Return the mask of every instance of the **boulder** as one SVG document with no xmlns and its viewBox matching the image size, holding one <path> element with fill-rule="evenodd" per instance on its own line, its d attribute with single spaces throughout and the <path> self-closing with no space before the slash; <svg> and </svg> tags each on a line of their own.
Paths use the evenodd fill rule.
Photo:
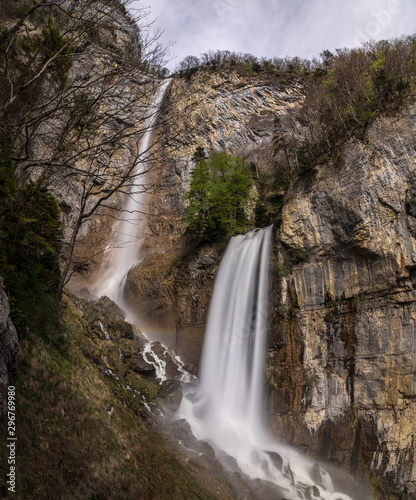
<svg viewBox="0 0 416 500">
<path fill-rule="evenodd" d="M 137 373 L 141 374 L 150 375 L 155 375 L 155 367 L 146 361 L 143 357 L 141 353 L 130 363 L 130 368 Z"/>
<path fill-rule="evenodd" d="M 183 396 L 180 382 L 176 380 L 167 380 L 162 383 L 158 392 L 158 397 L 164 400 L 167 407 L 173 411 L 177 410 L 179 407 Z"/>
<path fill-rule="evenodd" d="M 111 324 L 111 326 L 115 332 L 116 339 L 117 338 L 122 338 L 133 339 L 134 337 L 134 333 L 132 325 L 123 320 L 117 320 Z"/>
<path fill-rule="evenodd" d="M 94 303 L 95 308 L 107 319 L 109 323 L 112 323 L 119 320 L 124 320 L 125 314 L 118 305 L 114 303 L 111 299 L 106 296 L 102 296 L 98 301 Z"/>
</svg>

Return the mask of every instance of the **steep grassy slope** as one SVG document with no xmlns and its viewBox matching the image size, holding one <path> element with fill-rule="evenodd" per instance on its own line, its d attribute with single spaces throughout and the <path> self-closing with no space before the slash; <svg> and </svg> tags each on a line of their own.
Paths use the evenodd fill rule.
<svg viewBox="0 0 416 500">
<path fill-rule="evenodd" d="M 63 320 L 66 336 L 60 348 L 52 347 L 31 334 L 21 341 L 20 368 L 11 383 L 16 386 L 17 429 L 17 459 L 16 494 L 8 492 L 6 482 L 8 450 L 2 446 L 0 460 L 0 497 L 19 499 L 106 499 L 209 499 L 215 496 L 199 486 L 183 465 L 189 466 L 212 492 L 226 487 L 219 479 L 208 478 L 196 463 L 179 456 L 152 429 L 139 403 L 133 404 L 122 390 L 123 382 L 105 375 L 102 369 L 82 353 L 92 346 L 92 333 L 80 311 L 70 299 L 65 298 Z M 141 393 L 147 393 L 149 401 L 155 394 L 158 387 L 143 379 L 141 383 Z M 2 429 L 1 441 L 5 442 L 7 429 Z M 99 351 L 102 347 L 95 344 Z"/>
</svg>

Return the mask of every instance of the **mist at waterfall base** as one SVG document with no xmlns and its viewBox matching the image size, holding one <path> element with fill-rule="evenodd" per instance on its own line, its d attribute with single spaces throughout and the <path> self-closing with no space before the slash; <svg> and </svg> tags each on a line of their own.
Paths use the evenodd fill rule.
<svg viewBox="0 0 416 500">
<path fill-rule="evenodd" d="M 347 494 L 336 492 L 330 476 L 321 465 L 309 460 L 287 445 L 280 444 L 267 428 L 265 420 L 265 357 L 269 312 L 269 258 L 272 228 L 270 227 L 232 238 L 221 263 L 215 283 L 205 335 L 201 364 L 199 386 L 184 387 L 184 396 L 176 417 L 187 420 L 195 437 L 200 440 L 206 440 L 212 445 L 218 456 L 231 456 L 236 460 L 241 471 L 251 477 L 275 484 L 282 499 L 317 498 L 328 500 L 343 500 L 352 499 Z M 363 499 L 365 495 L 356 498 Z"/>
<path fill-rule="evenodd" d="M 159 111 L 165 94 L 172 79 L 164 79 L 158 88 L 154 99 L 150 107 L 145 125 L 145 132 L 138 146 L 138 163 L 134 172 L 134 184 L 123 208 L 122 217 L 117 223 L 113 230 L 108 244 L 104 252 L 104 257 L 100 272 L 94 286 L 94 293 L 98 296 L 107 296 L 123 309 L 129 311 L 124 299 L 124 282 L 130 268 L 141 261 L 140 251 L 141 235 L 141 226 L 146 220 L 144 213 L 146 209 L 146 173 L 148 169 L 154 131 Z"/>
</svg>

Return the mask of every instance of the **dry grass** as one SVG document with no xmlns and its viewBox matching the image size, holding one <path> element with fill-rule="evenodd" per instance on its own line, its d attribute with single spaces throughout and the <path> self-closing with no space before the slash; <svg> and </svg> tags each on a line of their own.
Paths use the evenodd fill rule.
<svg viewBox="0 0 416 500">
<path fill-rule="evenodd" d="M 0 497 L 27 500 L 35 499 L 48 500 L 94 499 L 98 500 L 143 499 L 197 499 L 214 498 L 199 487 L 193 478 L 166 447 L 159 436 L 143 421 L 137 416 L 137 412 L 120 394 L 113 381 L 104 376 L 96 366 L 82 354 L 82 340 L 85 323 L 72 304 L 64 314 L 67 330 L 70 334 L 65 344 L 65 349 L 59 351 L 45 344 L 38 338 L 30 336 L 21 342 L 21 355 L 20 368 L 13 381 L 17 391 L 17 493 L 7 496 L 6 474 L 8 470 L 7 461 L 7 450 L 3 448 L 0 453 Z M 110 419 L 107 410 L 114 407 L 114 415 Z M 0 439 L 5 441 L 6 433 L 3 429 Z"/>
</svg>

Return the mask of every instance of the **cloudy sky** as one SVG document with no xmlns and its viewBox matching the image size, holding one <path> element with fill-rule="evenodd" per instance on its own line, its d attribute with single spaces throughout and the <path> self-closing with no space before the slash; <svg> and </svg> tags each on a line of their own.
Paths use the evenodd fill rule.
<svg viewBox="0 0 416 500">
<path fill-rule="evenodd" d="M 297 56 L 309 59 L 319 55 L 322 50 L 356 46 L 370 39 L 378 40 L 416 33 L 416 0 L 146 0 L 134 0 L 132 7 L 149 7 L 150 14 L 149 19 L 155 20 L 155 27 L 163 30 L 162 41 L 173 44 L 171 50 L 172 59 L 167 66 L 172 69 L 187 55 L 198 55 L 211 49 L 217 49 L 251 53 L 257 56 L 274 57 Z"/>
</svg>

